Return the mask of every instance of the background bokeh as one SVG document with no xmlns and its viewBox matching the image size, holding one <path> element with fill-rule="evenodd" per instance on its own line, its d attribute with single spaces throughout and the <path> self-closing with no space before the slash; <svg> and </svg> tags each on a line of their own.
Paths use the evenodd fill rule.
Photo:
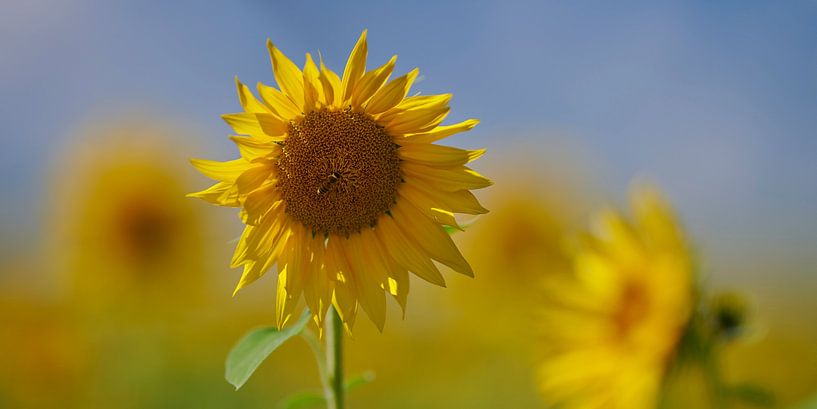
<svg viewBox="0 0 817 409">
<path fill-rule="evenodd" d="M 724 363 L 727 377 L 768 386 L 784 408 L 806 400 L 817 391 L 817 143 L 817 1 L 778 2 L 387 2 L 159 1 L 13 0 L 0 3 L 0 190 L 4 191 L 0 224 L 0 407 L 158 407 L 268 407 L 287 393 L 320 388 L 307 346 L 297 341 L 287 345 L 238 393 L 223 380 L 223 359 L 233 342 L 252 326 L 272 323 L 274 285 L 271 275 L 231 299 L 238 272 L 228 270 L 230 252 L 241 226 L 234 213 L 182 197 L 207 185 L 185 162 L 190 157 L 229 159 L 237 154 L 219 114 L 238 111 L 233 75 L 250 84 L 273 81 L 264 42 L 269 37 L 292 57 L 320 50 L 329 65 L 339 70 L 362 28 L 370 29 L 370 59 L 383 60 L 397 52 L 399 72 L 420 66 L 422 76 L 416 87 L 424 93 L 453 92 L 451 121 L 479 117 L 480 127 L 452 138 L 451 144 L 489 151 L 474 167 L 497 182 L 478 195 L 490 212 L 457 238 L 477 272 L 474 280 L 448 274 L 448 289 L 433 288 L 415 279 L 405 321 L 394 305 L 382 336 L 364 319 L 347 345 L 350 372 L 375 371 L 377 380 L 351 393 L 352 407 L 541 407 L 535 386 L 537 281 L 564 265 L 563 239 L 585 225 L 589 212 L 607 203 L 622 205 L 632 178 L 645 177 L 658 183 L 673 201 L 695 241 L 708 288 L 741 290 L 753 303 L 755 332 L 729 350 Z"/>
</svg>

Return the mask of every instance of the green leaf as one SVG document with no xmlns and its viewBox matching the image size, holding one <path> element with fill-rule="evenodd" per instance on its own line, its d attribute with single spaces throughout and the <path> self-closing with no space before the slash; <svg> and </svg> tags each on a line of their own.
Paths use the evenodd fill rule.
<svg viewBox="0 0 817 409">
<path fill-rule="evenodd" d="M 442 225 L 442 227 L 446 233 L 450 235 L 460 232 L 469 228 L 480 218 L 477 216 L 468 221 L 464 223 L 459 223 L 459 227 L 463 230 L 460 230 L 459 228 L 447 225 Z"/>
<path fill-rule="evenodd" d="M 770 391 L 758 386 L 750 384 L 737 384 L 739 385 L 729 386 L 726 390 L 727 396 L 744 403 L 758 407 L 775 407 L 775 396 Z"/>
<path fill-rule="evenodd" d="M 259 328 L 251 331 L 236 343 L 228 355 L 226 362 L 225 379 L 237 389 L 244 385 L 258 367 L 271 353 L 285 342 L 302 331 L 308 322 L 311 315 L 310 311 L 304 311 L 304 313 L 296 323 L 289 327 L 279 330 L 274 327 Z"/>
<path fill-rule="evenodd" d="M 325 403 L 325 397 L 320 393 L 310 391 L 296 394 L 289 397 L 280 402 L 277 406 L 281 409 L 296 409 L 304 407 L 322 405 Z"/>
<path fill-rule="evenodd" d="M 364 385 L 371 383 L 375 380 L 375 373 L 372 371 L 367 371 L 363 373 L 348 379 L 344 386 L 345 390 L 350 391 Z"/>
<path fill-rule="evenodd" d="M 796 409 L 817 409 L 817 395 L 814 395 L 809 399 L 805 402 L 801 403 L 800 405 L 796 406 Z"/>
</svg>

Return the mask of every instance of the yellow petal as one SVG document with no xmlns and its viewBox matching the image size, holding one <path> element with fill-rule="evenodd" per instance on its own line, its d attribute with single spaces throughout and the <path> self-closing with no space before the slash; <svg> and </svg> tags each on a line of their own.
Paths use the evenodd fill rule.
<svg viewBox="0 0 817 409">
<path fill-rule="evenodd" d="M 467 131 L 475 127 L 480 122 L 475 119 L 470 119 L 459 123 L 451 125 L 439 126 L 431 130 L 424 133 L 412 134 L 407 135 L 403 138 L 399 139 L 399 143 L 402 145 L 409 143 L 432 143 L 457 133 Z"/>
<path fill-rule="evenodd" d="M 305 248 L 306 236 L 304 227 L 298 222 L 290 223 L 291 234 L 288 239 L 283 253 L 279 259 L 279 269 L 286 273 L 283 285 L 279 282 L 278 291 L 276 302 L 276 317 L 279 327 L 283 326 L 291 318 L 292 313 L 303 290 L 304 277 L 308 272 L 309 266 L 307 258 L 307 252 Z"/>
<path fill-rule="evenodd" d="M 419 70 L 415 68 L 407 74 L 391 81 L 382 88 L 378 90 L 366 106 L 366 112 L 372 115 L 377 115 L 386 111 L 396 106 L 405 98 L 418 74 Z"/>
<path fill-rule="evenodd" d="M 341 86 L 341 81 L 337 74 L 325 66 L 321 55 L 320 60 L 320 73 L 319 78 L 322 84 L 324 92 L 325 104 L 329 106 L 338 108 L 341 106 L 343 93 Z"/>
<path fill-rule="evenodd" d="M 254 165 L 243 158 L 233 160 L 224 162 L 201 159 L 191 159 L 191 164 L 202 174 L 211 179 L 226 182 L 233 182 L 245 171 Z"/>
<path fill-rule="evenodd" d="M 360 108 L 381 88 L 383 84 L 389 77 L 393 71 L 397 56 L 395 55 L 385 64 L 373 70 L 368 72 L 359 80 L 354 89 L 351 100 L 352 107 L 356 109 Z"/>
<path fill-rule="evenodd" d="M 313 314 L 313 318 L 318 326 L 322 326 L 322 321 L 326 314 L 331 301 L 332 287 L 334 280 L 330 280 L 324 262 L 325 256 L 324 239 L 324 235 L 316 235 L 315 237 L 307 238 L 307 251 L 311 258 L 309 272 L 305 277 L 304 294 L 304 298 L 308 307 Z"/>
<path fill-rule="evenodd" d="M 262 183 L 270 178 L 274 175 L 272 168 L 268 165 L 262 164 L 251 168 L 242 173 L 235 181 L 238 191 L 240 195 L 245 195 L 260 187 Z"/>
<path fill-rule="evenodd" d="M 263 276 L 278 259 L 284 248 L 288 235 L 288 231 L 279 229 L 279 218 L 267 218 L 260 226 L 247 226 L 236 250 L 231 265 L 236 266 L 243 264 L 244 270 L 241 278 L 234 291 L 233 296 L 241 289 L 247 286 Z M 270 237 L 283 238 L 282 242 L 276 242 Z"/>
<path fill-rule="evenodd" d="M 431 144 L 408 144 L 398 149 L 398 154 L 401 159 L 429 166 L 446 167 L 452 167 L 466 164 L 480 157 L 485 151 L 484 149 L 476 150 L 466 150 L 450 147 Z"/>
<path fill-rule="evenodd" d="M 491 181 L 478 173 L 465 166 L 461 166 L 452 168 L 443 168 L 431 167 L 406 161 L 401 163 L 401 169 L 406 176 L 422 179 L 433 187 L 440 190 L 452 192 L 465 189 L 478 189 L 487 187 L 493 184 Z"/>
<path fill-rule="evenodd" d="M 272 113 L 238 113 L 234 114 L 226 114 L 221 116 L 233 129 L 236 134 L 255 136 L 262 139 L 267 138 L 271 138 L 275 140 L 283 140 L 283 136 L 287 131 L 288 127 L 286 123 Z"/>
<path fill-rule="evenodd" d="M 268 39 L 267 43 L 273 67 L 275 77 L 281 91 L 292 100 L 295 105 L 303 108 L 304 102 L 303 72 L 288 58 Z"/>
<path fill-rule="evenodd" d="M 406 236 L 412 239 L 417 243 L 434 259 L 450 267 L 455 271 L 473 277 L 473 271 L 447 233 L 439 226 L 429 219 L 411 204 L 405 201 L 399 201 L 391 210 L 394 215 L 394 220 Z"/>
<path fill-rule="evenodd" d="M 366 40 L 367 30 L 363 30 L 360 37 L 352 51 L 349 57 L 342 77 L 341 86 L 343 93 L 342 101 L 347 101 L 351 99 L 354 88 L 361 77 L 363 76 L 366 69 L 366 61 L 368 49 Z"/>
<path fill-rule="evenodd" d="M 404 116 L 409 112 L 413 111 L 432 112 L 440 112 L 444 111 L 448 108 L 448 104 L 452 96 L 451 94 L 441 94 L 437 95 L 419 95 L 405 98 L 396 106 L 379 115 L 377 119 L 380 124 L 387 124 L 399 116 Z M 411 133 L 426 132 L 424 131 L 417 131 Z"/>
<path fill-rule="evenodd" d="M 442 275 L 425 251 L 414 242 L 406 237 L 390 215 L 384 215 L 379 218 L 376 230 L 378 237 L 384 245 L 386 249 L 396 262 L 422 279 L 439 286 L 445 287 L 445 281 Z"/>
<path fill-rule="evenodd" d="M 273 112 L 286 121 L 294 119 L 302 114 L 302 106 L 296 106 L 293 101 L 277 89 L 258 82 L 257 87 L 259 94 L 266 105 Z"/>
<path fill-rule="evenodd" d="M 383 284 L 386 280 L 385 273 L 385 267 L 380 259 L 373 254 L 368 248 L 371 243 L 364 243 L 361 234 L 353 234 L 343 242 L 344 250 L 353 272 L 359 302 L 376 327 L 382 332 L 385 321 L 385 312 L 386 308 Z"/>
<path fill-rule="evenodd" d="M 358 303 L 357 303 L 355 278 L 342 247 L 341 241 L 346 239 L 337 236 L 330 236 L 326 248 L 326 265 L 328 270 L 335 282 L 334 286 L 333 303 L 348 331 L 353 327 L 357 313 Z"/>
<path fill-rule="evenodd" d="M 239 81 L 237 76 L 235 76 L 235 80 L 240 103 L 245 112 L 252 113 L 267 113 L 271 111 L 267 107 L 257 100 L 248 87 Z"/>
<path fill-rule="evenodd" d="M 264 158 L 279 155 L 281 150 L 280 146 L 271 139 L 261 139 L 257 137 L 234 136 L 230 136 L 230 138 L 236 145 L 242 157 L 248 161 L 252 161 L 258 158 Z"/>
<path fill-rule="evenodd" d="M 395 115 L 393 119 L 384 125 L 391 135 L 403 135 L 409 133 L 416 133 L 429 131 L 440 124 L 448 115 L 450 108 L 446 106 L 441 108 L 435 107 L 427 107 L 414 109 Z"/>
<path fill-rule="evenodd" d="M 318 78 L 319 77 L 319 73 L 318 69 L 309 53 L 306 53 L 306 61 L 303 74 L 304 88 L 304 112 L 308 113 L 320 107 L 320 104 L 323 100 L 322 84 Z"/>
<path fill-rule="evenodd" d="M 231 207 L 239 207 L 241 204 L 239 200 L 237 189 L 234 183 L 230 182 L 220 182 L 204 190 L 186 195 L 188 197 L 202 199 L 209 203 L 222 206 Z"/>
<path fill-rule="evenodd" d="M 453 212 L 447 211 L 444 206 L 435 202 L 422 192 L 412 185 L 406 184 L 402 184 L 398 192 L 398 196 L 410 202 L 423 212 L 425 215 L 439 224 L 453 227 L 462 230 L 455 218 Z"/>
<path fill-rule="evenodd" d="M 252 225 L 258 224 L 263 217 L 269 212 L 276 203 L 280 203 L 281 198 L 279 189 L 275 185 L 275 183 L 268 183 L 258 189 L 247 195 L 241 211 L 241 217 L 245 224 Z"/>
</svg>

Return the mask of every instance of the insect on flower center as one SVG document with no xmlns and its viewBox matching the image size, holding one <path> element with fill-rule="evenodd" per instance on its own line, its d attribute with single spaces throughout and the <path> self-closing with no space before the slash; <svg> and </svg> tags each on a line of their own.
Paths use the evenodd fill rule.
<svg viewBox="0 0 817 409">
<path fill-rule="evenodd" d="M 321 110 L 308 113 L 302 120 L 291 122 L 278 164 L 279 170 L 278 186 L 286 205 L 287 212 L 314 232 L 327 234 L 334 233 L 348 235 L 359 231 L 364 227 L 373 226 L 378 218 L 394 204 L 398 185 L 401 181 L 397 146 L 384 129 L 365 113 L 353 112 L 349 109 L 340 111 Z"/>
</svg>

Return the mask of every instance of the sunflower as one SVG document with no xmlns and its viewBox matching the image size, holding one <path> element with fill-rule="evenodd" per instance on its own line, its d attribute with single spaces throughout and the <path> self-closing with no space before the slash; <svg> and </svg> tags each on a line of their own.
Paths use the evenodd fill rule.
<svg viewBox="0 0 817 409">
<path fill-rule="evenodd" d="M 546 282 L 547 306 L 542 313 L 546 332 L 544 349 L 546 357 L 540 369 L 540 387 L 549 403 L 566 408 L 654 408 L 665 373 L 690 318 L 694 302 L 694 278 L 690 253 L 680 228 L 669 206 L 654 189 L 643 188 L 634 191 L 632 200 L 636 219 L 631 223 L 615 212 L 607 211 L 599 217 L 597 228 L 577 249 L 570 274 L 549 277 Z"/>
<path fill-rule="evenodd" d="M 219 183 L 191 195 L 217 205 L 241 208 L 240 214 L 245 226 L 230 266 L 244 268 L 235 292 L 258 279 L 275 264 L 278 271 L 276 307 L 276 322 L 281 327 L 290 319 L 302 294 L 318 325 L 332 304 L 349 330 L 353 326 L 359 305 L 381 331 L 385 322 L 386 292 L 395 298 L 405 312 L 410 272 L 433 284 L 444 286 L 445 282 L 435 261 L 471 277 L 472 269 L 447 234 L 443 226 L 459 227 L 454 213 L 479 214 L 487 212 L 469 190 L 487 187 L 491 182 L 465 165 L 483 155 L 484 150 L 466 150 L 433 144 L 448 136 L 472 129 L 479 121 L 472 119 L 450 125 L 440 125 L 449 113 L 450 94 L 407 96 L 418 74 L 417 68 L 389 82 L 397 56 L 377 68 L 366 71 L 367 46 L 365 29 L 349 57 L 342 77 L 326 67 L 321 57 L 318 65 L 307 52 L 304 68 L 300 69 L 268 40 L 267 44 L 278 89 L 261 84 L 257 88 L 260 100 L 236 78 L 239 99 L 245 112 L 222 116 L 238 135 L 230 137 L 237 145 L 241 157 L 231 161 L 192 160 L 194 167 Z"/>
<path fill-rule="evenodd" d="M 206 233 L 208 229 L 201 211 L 183 199 L 189 180 L 179 166 L 180 160 L 173 152 L 179 152 L 172 140 L 182 132 L 170 126 L 156 125 L 161 122 L 154 117 L 134 117 L 88 129 L 81 133 L 81 141 L 64 150 L 58 163 L 54 165 L 52 188 L 48 192 L 48 241 L 52 266 L 65 280 L 74 306 L 122 310 L 130 303 L 140 306 L 138 310 L 166 308 L 177 303 L 186 307 L 205 297 L 207 279 L 190 282 L 188 272 L 206 270 Z M 181 294 L 175 297 L 168 297 L 168 291 Z"/>
</svg>

